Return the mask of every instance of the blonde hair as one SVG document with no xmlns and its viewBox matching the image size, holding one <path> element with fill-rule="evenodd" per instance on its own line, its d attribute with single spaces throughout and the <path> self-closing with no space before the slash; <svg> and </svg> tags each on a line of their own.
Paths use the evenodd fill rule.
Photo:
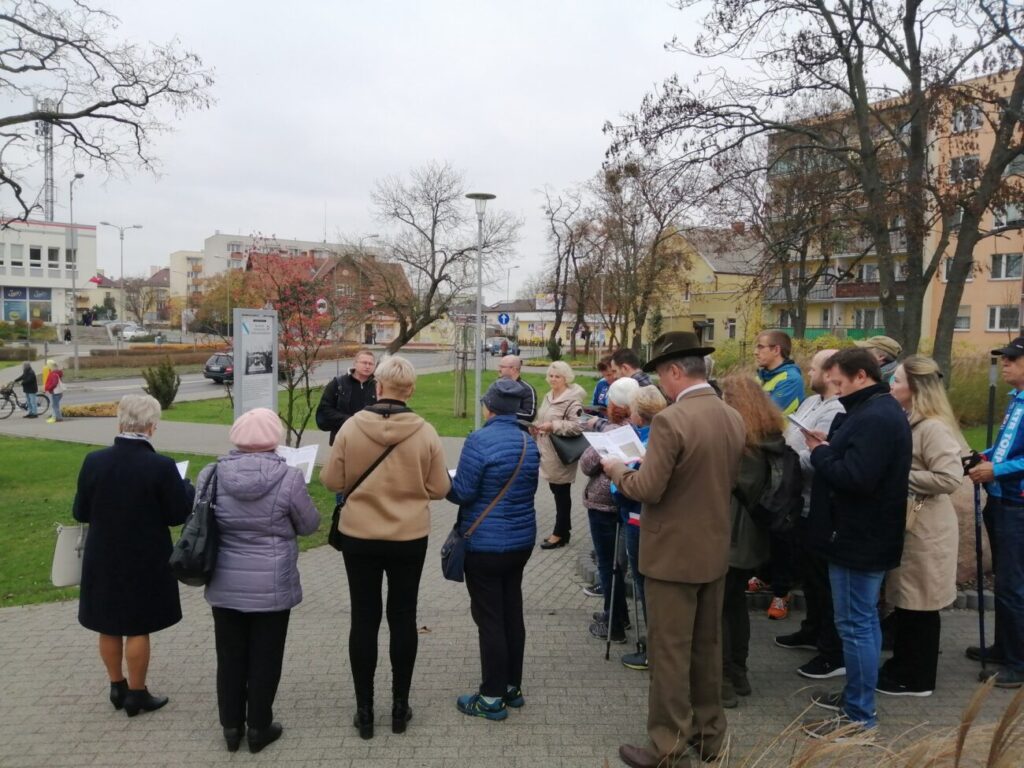
<svg viewBox="0 0 1024 768">
<path fill-rule="evenodd" d="M 123 433 L 142 433 L 157 425 L 161 416 L 161 407 L 158 401 L 150 395 L 140 394 L 132 394 L 123 396 L 118 405 L 117 412 L 119 431 Z"/>
<path fill-rule="evenodd" d="M 416 380 L 416 375 L 414 367 L 409 360 L 401 356 L 394 355 L 384 359 L 377 367 L 374 374 L 375 378 L 388 393 L 396 395 L 400 399 L 406 399 L 412 395 Z"/>
<path fill-rule="evenodd" d="M 575 378 L 575 374 L 570 366 L 563 361 L 555 361 L 550 364 L 547 370 L 547 373 L 552 373 L 563 378 L 567 385 L 573 383 Z"/>
<path fill-rule="evenodd" d="M 654 416 L 667 406 L 667 401 L 659 389 L 653 385 L 647 385 L 640 388 L 634 392 L 631 402 L 631 409 L 646 422 L 650 423 Z"/>
<path fill-rule="evenodd" d="M 904 359 L 901 363 L 911 395 L 911 417 L 939 419 L 952 429 L 955 435 L 960 435 L 960 426 L 954 414 L 942 381 L 942 377 L 938 364 L 931 358 L 921 355 L 911 355 Z"/>
<path fill-rule="evenodd" d="M 737 411 L 741 416 L 746 427 L 746 446 L 750 448 L 757 447 L 768 438 L 781 434 L 785 426 L 785 422 L 781 412 L 762 389 L 759 383 L 751 377 L 739 374 L 731 374 L 720 381 L 723 401 Z"/>
</svg>

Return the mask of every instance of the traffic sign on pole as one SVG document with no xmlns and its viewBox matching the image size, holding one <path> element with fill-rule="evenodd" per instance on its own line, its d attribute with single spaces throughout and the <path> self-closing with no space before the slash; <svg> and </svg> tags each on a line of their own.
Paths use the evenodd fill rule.
<svg viewBox="0 0 1024 768">
<path fill-rule="evenodd" d="M 510 321 L 510 317 L 508 313 L 503 312 L 498 315 L 498 321 L 500 325 L 504 326 L 508 325 Z"/>
</svg>

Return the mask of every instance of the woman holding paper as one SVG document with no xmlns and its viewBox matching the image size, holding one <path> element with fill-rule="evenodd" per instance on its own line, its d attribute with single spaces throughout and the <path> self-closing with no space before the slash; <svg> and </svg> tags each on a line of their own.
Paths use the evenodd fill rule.
<svg viewBox="0 0 1024 768">
<path fill-rule="evenodd" d="M 158 401 L 147 395 L 124 395 L 118 406 L 118 433 L 113 446 L 88 454 L 79 474 L 73 509 L 74 519 L 90 525 L 84 552 L 78 618 L 83 627 L 99 633 L 99 652 L 110 679 L 110 701 L 117 710 L 124 708 L 129 717 L 163 707 L 169 699 L 149 694 L 146 684 L 150 653 L 150 634 L 176 624 L 182 617 L 177 583 L 168 563 L 173 545 L 168 527 L 182 525 L 191 510 L 193 489 L 180 475 L 172 458 L 158 454 L 150 442 L 162 413 Z"/>
<path fill-rule="evenodd" d="M 243 735 L 247 735 L 249 752 L 258 752 L 281 736 L 282 726 L 273 720 L 273 704 L 280 678 L 290 610 L 303 599 L 297 563 L 297 536 L 311 534 L 318 529 L 320 516 L 307 490 L 303 474 L 275 452 L 283 436 L 283 426 L 275 411 L 258 407 L 237 418 L 228 435 L 235 449 L 201 471 L 196 486 L 202 496 L 215 495 L 215 512 L 220 536 L 216 570 L 204 593 L 213 613 L 217 659 L 217 694 L 220 720 L 228 750 L 237 751 Z"/>
</svg>

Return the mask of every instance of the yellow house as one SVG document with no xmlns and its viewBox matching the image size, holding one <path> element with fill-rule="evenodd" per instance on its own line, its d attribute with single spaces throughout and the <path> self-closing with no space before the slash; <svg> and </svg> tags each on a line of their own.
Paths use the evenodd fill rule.
<svg viewBox="0 0 1024 768">
<path fill-rule="evenodd" d="M 661 331 L 696 331 L 704 342 L 720 342 L 727 339 L 751 340 L 761 328 L 761 301 L 757 283 L 762 251 L 758 238 L 745 230 L 741 223 L 730 229 L 699 227 L 683 229 L 677 235 L 690 264 L 690 268 L 678 276 L 675 286 L 661 306 Z"/>
</svg>

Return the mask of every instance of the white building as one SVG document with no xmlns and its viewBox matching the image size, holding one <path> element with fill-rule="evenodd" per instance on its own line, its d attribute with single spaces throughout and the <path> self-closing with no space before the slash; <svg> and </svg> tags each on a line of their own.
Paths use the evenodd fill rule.
<svg viewBox="0 0 1024 768">
<path fill-rule="evenodd" d="M 79 319 L 83 311 L 89 308 L 89 279 L 96 275 L 96 229 L 95 225 L 70 224 L 29 220 L 10 224 L 7 228 L 0 229 L 0 293 L 2 297 L 0 319 L 10 322 L 24 320 L 48 323 L 67 323 L 74 312 Z M 72 235 L 77 238 L 78 272 L 74 270 L 75 260 Z M 77 307 L 73 309 L 72 289 L 74 282 L 77 293 Z"/>
</svg>

